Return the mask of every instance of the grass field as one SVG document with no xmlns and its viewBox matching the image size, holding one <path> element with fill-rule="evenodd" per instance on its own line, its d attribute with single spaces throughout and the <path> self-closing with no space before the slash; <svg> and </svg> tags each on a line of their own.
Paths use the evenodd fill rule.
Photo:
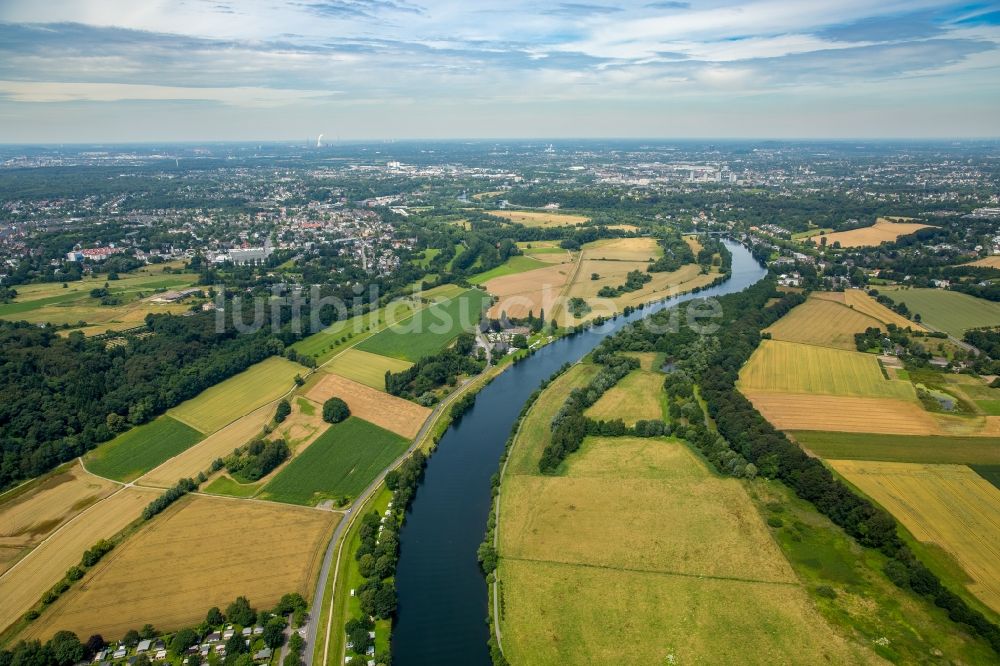
<svg viewBox="0 0 1000 666">
<path fill-rule="evenodd" d="M 764 340 L 741 371 L 739 383 L 741 389 L 750 392 L 770 391 L 784 393 L 791 393 L 887 398 L 913 401 L 916 397 L 915 389 L 909 382 L 885 379 L 876 357 L 867 354 L 773 340 Z"/>
<path fill-rule="evenodd" d="M 263 489 L 262 498 L 295 504 L 314 504 L 319 501 L 343 495 L 355 497 L 390 463 L 407 450 L 408 440 L 353 416 L 341 423 L 333 425 L 285 468 Z"/>
<path fill-rule="evenodd" d="M 38 482 L 25 492 L 11 493 L 9 498 L 0 503 L 0 575 L 34 547 L 78 514 L 113 492 L 118 487 L 114 483 L 89 474 L 77 463 L 73 463 L 68 469 L 54 474 Z"/>
<path fill-rule="evenodd" d="M 501 624 L 505 654 L 512 663 L 551 664 L 618 663 L 868 663 L 872 654 L 838 637 L 820 617 L 738 481 L 715 477 L 683 444 L 673 439 L 588 438 L 581 450 L 571 457 L 564 477 L 505 475 L 501 492 L 500 547 Z"/>
<path fill-rule="evenodd" d="M 435 354 L 449 344 L 463 331 L 470 331 L 478 322 L 489 297 L 485 292 L 477 289 L 470 289 L 455 297 L 419 311 L 412 317 L 389 327 L 359 344 L 358 349 L 372 353 L 415 362 L 426 356 Z"/>
<path fill-rule="evenodd" d="M 844 292 L 845 304 L 852 309 L 875 318 L 885 324 L 893 324 L 904 329 L 908 327 L 914 330 L 924 330 L 921 325 L 908 319 L 879 303 L 862 290 L 851 289 Z"/>
<path fill-rule="evenodd" d="M 353 415 L 409 439 L 414 438 L 432 410 L 415 403 L 377 390 L 334 374 L 327 374 L 319 378 L 318 382 L 309 389 L 307 396 L 318 404 L 322 404 L 331 397 L 339 397 L 347 403 Z"/>
<path fill-rule="evenodd" d="M 641 370 L 636 370 L 627 375 L 615 386 L 605 392 L 597 402 L 585 411 L 585 415 L 595 420 L 608 420 L 621 419 L 629 426 L 634 425 L 637 420 L 663 419 L 661 399 L 664 378 L 662 374 Z"/>
<path fill-rule="evenodd" d="M 828 300 L 809 298 L 806 302 L 794 308 L 765 331 L 775 340 L 824 346 L 851 351 L 855 350 L 854 334 L 862 332 L 866 329 L 872 327 L 884 330 L 882 323 L 876 319 L 840 304 Z"/>
<path fill-rule="evenodd" d="M 506 262 L 488 271 L 482 272 L 468 279 L 471 284 L 479 285 L 497 277 L 516 274 L 547 266 L 549 264 L 533 258 L 529 256 L 514 256 L 509 258 Z"/>
<path fill-rule="evenodd" d="M 337 374 L 381 391 L 385 391 L 385 375 L 387 371 L 398 373 L 411 367 L 412 363 L 400 359 L 374 354 L 355 348 L 351 348 L 340 354 L 322 368 L 326 371 Z"/>
<path fill-rule="evenodd" d="M 1000 464 L 1000 441 L 994 438 L 983 437 L 908 436 L 867 433 L 847 433 L 812 431 L 797 431 L 791 433 L 799 443 L 818 456 L 829 459 L 884 461 L 919 463 L 984 464 Z"/>
<path fill-rule="evenodd" d="M 61 578 L 71 566 L 78 564 L 84 552 L 98 541 L 113 536 L 139 517 L 144 507 L 159 495 L 159 491 L 131 488 L 125 488 L 96 503 L 67 523 L 3 574 L 0 579 L 0 632 L 9 627 L 40 600 L 41 596 Z"/>
<path fill-rule="evenodd" d="M 853 230 L 826 234 L 827 248 L 832 248 L 835 242 L 839 242 L 841 247 L 870 247 L 877 246 L 884 242 L 894 242 L 897 238 L 914 233 L 931 225 L 912 223 L 895 223 L 880 217 L 873 226 Z M 818 243 L 820 239 L 815 239 Z"/>
<path fill-rule="evenodd" d="M 916 402 L 905 400 L 840 396 L 791 394 L 740 389 L 762 415 L 777 428 L 783 430 L 820 430 L 844 432 L 919 435 L 938 435 L 947 434 L 938 422 Z"/>
<path fill-rule="evenodd" d="M 168 631 L 199 623 L 208 607 L 224 607 L 239 595 L 247 596 L 254 607 L 266 608 L 275 604 L 284 593 L 296 591 L 308 599 L 325 545 L 340 515 L 309 509 L 192 495 L 182 499 L 103 559 L 96 568 L 28 629 L 27 636 L 47 637 L 59 629 L 69 629 L 80 635 L 120 636 L 138 624 L 151 623 L 159 629 Z"/>
<path fill-rule="evenodd" d="M 328 327 L 294 343 L 291 347 L 298 353 L 311 356 L 321 365 L 345 348 L 375 334 L 379 330 L 392 323 L 400 321 L 410 316 L 418 306 L 414 300 L 406 298 L 394 301 L 376 311 L 348 318 L 335 322 Z"/>
<path fill-rule="evenodd" d="M 938 545 L 952 556 L 973 581 L 966 586 L 979 599 L 996 611 L 1000 611 L 1000 490 L 964 465 L 924 465 L 904 463 L 857 461 L 830 461 L 830 466 L 888 510 L 920 541 Z"/>
<path fill-rule="evenodd" d="M 228 476 L 223 475 L 216 478 L 203 488 L 203 492 L 207 493 L 239 498 L 246 498 L 254 496 L 263 485 L 261 482 L 247 483 L 246 484 L 240 483 Z"/>
<path fill-rule="evenodd" d="M 542 452 L 551 439 L 551 421 L 562 406 L 572 389 L 584 387 L 600 370 L 599 366 L 581 363 L 575 365 L 551 383 L 535 402 L 521 424 L 517 444 L 510 453 L 507 465 L 509 474 L 533 474 L 538 472 L 538 465 Z"/>
<path fill-rule="evenodd" d="M 207 471 L 215 459 L 228 455 L 236 448 L 245 444 L 251 439 L 261 433 L 263 428 L 274 416 L 274 406 L 265 405 L 210 435 L 199 443 L 150 471 L 138 480 L 140 484 L 167 488 L 175 484 L 179 479 L 197 476 L 199 472 Z"/>
<path fill-rule="evenodd" d="M 487 210 L 488 214 L 530 227 L 545 227 L 576 226 L 587 222 L 590 218 L 581 215 L 553 212 L 524 211 L 508 210 Z"/>
<path fill-rule="evenodd" d="M 131 429 L 89 453 L 85 458 L 87 468 L 95 474 L 125 482 L 130 482 L 199 442 L 203 437 L 202 433 L 164 414 L 151 422 Z"/>
<path fill-rule="evenodd" d="M 278 398 L 292 388 L 294 375 L 305 374 L 305 368 L 282 357 L 270 357 L 232 377 L 203 391 L 195 397 L 168 411 L 170 416 L 204 433 L 211 433 L 262 406 Z"/>
<path fill-rule="evenodd" d="M 969 263 L 966 265 L 989 267 L 996 268 L 1000 268 L 1000 255 L 992 255 Z"/>
<path fill-rule="evenodd" d="M 911 312 L 920 314 L 923 322 L 936 329 L 944 331 L 960 339 L 967 329 L 979 327 L 1000 325 L 1000 304 L 971 296 L 959 292 L 937 289 L 914 289 L 891 290 L 886 292 L 896 303 L 905 303 Z"/>
</svg>

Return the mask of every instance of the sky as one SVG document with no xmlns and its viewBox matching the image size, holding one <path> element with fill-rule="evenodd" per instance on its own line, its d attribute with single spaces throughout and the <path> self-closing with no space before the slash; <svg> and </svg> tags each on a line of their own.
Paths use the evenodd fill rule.
<svg viewBox="0 0 1000 666">
<path fill-rule="evenodd" d="M 957 3 L 934 0 L 710 0 L 637 2 L 501 0 L 0 0 L 0 142 L 80 142 L 262 140 L 304 140 L 322 133 L 327 141 L 402 139 L 643 137 L 648 138 L 1000 138 L 1000 2 Z"/>
</svg>

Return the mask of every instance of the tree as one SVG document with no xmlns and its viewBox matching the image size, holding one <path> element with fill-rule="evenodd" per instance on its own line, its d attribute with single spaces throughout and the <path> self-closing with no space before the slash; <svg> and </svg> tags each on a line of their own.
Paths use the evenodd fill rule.
<svg viewBox="0 0 1000 666">
<path fill-rule="evenodd" d="M 95 634 L 90 637 L 85 644 L 85 650 L 88 655 L 92 657 L 94 655 L 105 647 L 106 643 L 100 634 Z"/>
<path fill-rule="evenodd" d="M 232 603 L 227 607 L 226 616 L 231 623 L 242 626 L 251 626 L 256 616 L 256 611 L 252 609 L 246 597 L 240 596 Z"/>
<path fill-rule="evenodd" d="M 176 655 L 181 655 L 190 647 L 198 642 L 198 637 L 192 629 L 187 628 L 179 631 L 173 638 L 170 644 L 170 651 Z"/>
<path fill-rule="evenodd" d="M 373 576 L 375 572 L 376 559 L 372 554 L 368 553 L 361 556 L 358 562 L 358 569 L 360 574 L 365 578 L 369 578 Z"/>
<path fill-rule="evenodd" d="M 341 399 L 337 397 L 332 397 L 323 404 L 323 420 L 329 423 L 333 424 L 341 422 L 350 416 L 350 410 L 347 404 Z"/>
<path fill-rule="evenodd" d="M 147 623 L 142 628 L 140 631 L 140 637 L 143 639 L 151 639 L 156 637 L 158 633 L 152 625 Z"/>
<path fill-rule="evenodd" d="M 285 640 L 284 630 L 286 625 L 284 620 L 279 617 L 272 617 L 264 627 L 262 637 L 266 645 L 273 650 L 276 650 L 284 644 Z"/>
<path fill-rule="evenodd" d="M 83 644 L 79 640 L 76 634 L 70 631 L 58 631 L 49 642 L 55 661 L 58 666 L 69 666 L 83 660 L 85 653 L 85 649 Z"/>
<path fill-rule="evenodd" d="M 135 629 L 127 631 L 122 640 L 123 644 L 129 647 L 133 647 L 137 645 L 140 639 L 139 633 Z"/>
<path fill-rule="evenodd" d="M 223 624 L 225 621 L 225 616 L 223 615 L 218 607 L 212 607 L 208 612 L 206 616 L 206 623 L 211 626 L 217 626 Z"/>
<path fill-rule="evenodd" d="M 227 662 L 239 655 L 249 651 L 244 638 L 240 633 L 235 633 L 225 642 L 225 647 L 227 658 Z"/>
<path fill-rule="evenodd" d="M 278 404 L 274 419 L 276 423 L 282 423 L 288 416 L 291 412 L 291 407 L 288 400 L 281 400 Z"/>
</svg>

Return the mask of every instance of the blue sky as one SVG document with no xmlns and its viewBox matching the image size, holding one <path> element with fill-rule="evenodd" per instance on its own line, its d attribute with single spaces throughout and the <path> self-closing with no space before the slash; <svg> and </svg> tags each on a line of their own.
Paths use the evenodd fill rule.
<svg viewBox="0 0 1000 666">
<path fill-rule="evenodd" d="M 520 137 L 998 137 L 1000 131 L 1000 2 L 959 3 L 930 0 L 819 0 L 575 2 L 449 0 L 0 0 L 0 142 L 296 139 L 323 133 L 330 139 Z"/>
</svg>

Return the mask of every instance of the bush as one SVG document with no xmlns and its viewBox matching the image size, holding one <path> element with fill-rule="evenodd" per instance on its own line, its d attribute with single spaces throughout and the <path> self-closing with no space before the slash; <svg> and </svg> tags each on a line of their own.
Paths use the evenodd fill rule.
<svg viewBox="0 0 1000 666">
<path fill-rule="evenodd" d="M 323 420 L 332 424 L 342 422 L 350 416 L 350 410 L 347 404 L 341 399 L 337 397 L 332 397 L 325 402 L 323 406 Z"/>
</svg>

